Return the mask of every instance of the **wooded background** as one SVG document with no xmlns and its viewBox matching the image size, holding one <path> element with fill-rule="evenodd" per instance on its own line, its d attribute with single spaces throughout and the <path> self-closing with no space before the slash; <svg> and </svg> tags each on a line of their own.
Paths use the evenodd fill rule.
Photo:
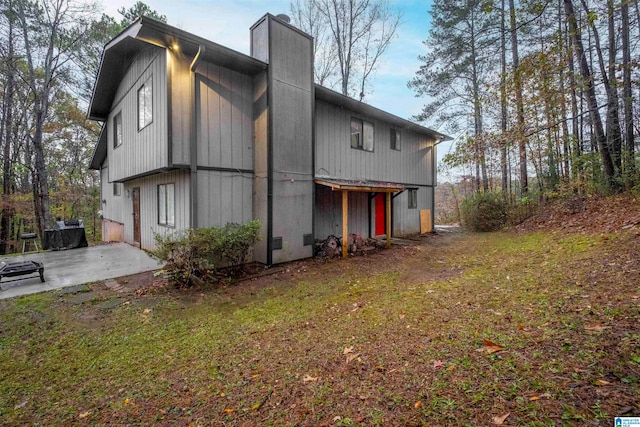
<svg viewBox="0 0 640 427">
<path fill-rule="evenodd" d="M 639 183 L 637 153 L 640 88 L 639 75 L 640 12 L 637 0 L 607 1 L 570 0 L 524 1 L 507 0 L 491 1 L 466 0 L 462 1 L 435 1 L 432 10 L 432 25 L 425 43 L 427 53 L 421 57 L 423 64 L 409 85 L 429 101 L 416 119 L 446 124 L 448 131 L 457 137 L 456 149 L 445 157 L 445 167 L 462 169 L 458 193 L 497 191 L 513 204 L 533 202 L 578 193 L 607 193 L 636 188 Z"/>
<path fill-rule="evenodd" d="M 95 3 L 58 0 L 45 1 L 0 0 L 0 156 L 2 160 L 2 195 L 0 225 L 0 254 L 14 252 L 18 246 L 20 233 L 35 232 L 42 236 L 43 230 L 52 226 L 54 218 L 79 218 L 84 219 L 88 240 L 99 241 L 101 228 L 99 213 L 101 207 L 98 172 L 87 170 L 100 129 L 100 125 L 86 119 L 86 110 L 104 45 L 142 13 L 163 20 L 167 20 L 140 2 L 129 9 L 118 10 L 122 18 L 120 22 L 100 12 Z"/>
</svg>

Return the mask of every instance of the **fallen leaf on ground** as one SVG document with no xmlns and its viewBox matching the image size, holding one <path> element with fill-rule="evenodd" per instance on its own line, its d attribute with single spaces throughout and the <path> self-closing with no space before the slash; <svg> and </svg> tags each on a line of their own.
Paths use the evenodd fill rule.
<svg viewBox="0 0 640 427">
<path fill-rule="evenodd" d="M 449 366 L 448 366 L 446 370 L 449 371 L 453 371 L 456 367 L 455 365 L 451 365 Z"/>
<path fill-rule="evenodd" d="M 24 401 L 19 404 L 18 404 L 14 406 L 14 410 L 20 409 L 26 406 L 28 402 L 28 400 L 24 400 Z"/>
<path fill-rule="evenodd" d="M 552 397 L 551 396 L 549 393 L 545 393 L 538 396 L 534 396 L 529 399 L 529 400 L 534 401 L 536 401 L 544 398 L 548 399 Z"/>
<path fill-rule="evenodd" d="M 421 407 L 422 406 L 422 402 L 421 401 L 417 401 L 414 405 L 415 408 L 417 409 Z"/>
<path fill-rule="evenodd" d="M 349 353 L 352 353 L 354 348 L 355 347 L 351 346 L 349 347 L 345 347 L 343 351 L 344 356 L 345 355 Z"/>
<path fill-rule="evenodd" d="M 79 418 L 81 419 L 85 418 L 90 415 L 91 412 L 90 411 L 86 411 L 84 412 L 79 414 Z"/>
<path fill-rule="evenodd" d="M 603 380 L 597 380 L 595 383 L 595 385 L 602 386 L 606 386 L 611 384 L 610 382 Z"/>
<path fill-rule="evenodd" d="M 607 326 L 603 326 L 599 323 L 594 323 L 596 324 L 589 325 L 585 325 L 584 328 L 585 330 L 601 332 L 605 329 L 606 329 L 610 328 Z"/>
<path fill-rule="evenodd" d="M 151 312 L 152 310 L 148 308 L 145 308 L 143 311 L 144 314 L 147 314 Z"/>
<path fill-rule="evenodd" d="M 436 360 L 435 362 L 434 360 L 433 367 L 434 369 L 439 368 L 444 366 L 444 363 L 442 361 L 438 360 Z"/>
<path fill-rule="evenodd" d="M 587 370 L 578 368 L 574 368 L 574 372 L 577 373 L 582 373 L 587 372 Z"/>
<path fill-rule="evenodd" d="M 313 382 L 318 380 L 318 377 L 313 377 L 307 374 L 303 379 L 303 382 Z"/>
<path fill-rule="evenodd" d="M 349 354 L 347 357 L 346 362 L 347 364 L 356 359 L 359 361 L 361 361 L 360 356 L 359 354 Z"/>
<path fill-rule="evenodd" d="M 482 348 L 475 350 L 478 352 L 486 352 L 486 354 L 491 354 L 500 351 L 504 350 L 504 347 L 501 346 L 496 344 L 489 340 L 485 339 L 483 341 L 484 345 Z"/>
<path fill-rule="evenodd" d="M 503 425 L 504 421 L 510 416 L 510 413 L 507 413 L 501 416 L 497 416 L 492 418 L 492 421 L 494 425 Z"/>
<path fill-rule="evenodd" d="M 235 412 L 235 410 L 231 408 L 226 408 L 228 409 L 224 409 L 223 412 L 229 414 Z"/>
</svg>

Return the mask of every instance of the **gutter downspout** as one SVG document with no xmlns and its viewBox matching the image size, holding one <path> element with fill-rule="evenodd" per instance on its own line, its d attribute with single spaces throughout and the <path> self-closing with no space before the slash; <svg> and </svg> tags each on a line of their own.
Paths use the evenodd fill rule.
<svg viewBox="0 0 640 427">
<path fill-rule="evenodd" d="M 191 62 L 189 69 L 191 73 L 193 92 L 191 110 L 191 127 L 190 150 L 190 215 L 191 228 L 198 228 L 198 200 L 197 193 L 198 189 L 197 182 L 197 153 L 199 141 L 198 132 L 198 106 L 200 102 L 198 88 L 198 80 L 195 71 L 205 50 L 205 45 L 199 45 L 198 51 Z"/>
</svg>

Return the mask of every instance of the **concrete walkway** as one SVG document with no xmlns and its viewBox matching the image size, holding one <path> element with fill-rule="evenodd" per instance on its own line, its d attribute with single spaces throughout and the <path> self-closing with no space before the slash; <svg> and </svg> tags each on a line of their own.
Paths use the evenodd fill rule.
<svg viewBox="0 0 640 427">
<path fill-rule="evenodd" d="M 162 267 L 145 252 L 125 243 L 116 243 L 90 247 L 59 251 L 52 251 L 5 257 L 0 257 L 0 262 L 38 261 L 44 263 L 44 272 L 45 282 L 42 284 L 37 273 L 33 275 L 2 278 L 0 282 L 0 299 L 3 299 L 46 291 L 129 275 L 158 269 Z"/>
</svg>

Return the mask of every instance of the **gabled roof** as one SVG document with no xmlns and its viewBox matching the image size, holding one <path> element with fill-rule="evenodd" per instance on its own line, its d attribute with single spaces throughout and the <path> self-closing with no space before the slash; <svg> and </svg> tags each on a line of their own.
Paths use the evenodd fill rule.
<svg viewBox="0 0 640 427">
<path fill-rule="evenodd" d="M 94 120 L 103 121 L 107 119 L 119 83 L 138 53 L 154 45 L 164 48 L 173 48 L 175 44 L 182 53 L 191 58 L 199 57 L 208 61 L 245 74 L 254 75 L 267 68 L 267 64 L 261 61 L 213 42 L 148 17 L 141 17 L 128 27 L 111 41 L 105 45 L 98 74 L 89 107 L 88 118 Z"/>
<path fill-rule="evenodd" d="M 402 118 L 346 96 L 320 85 L 315 84 L 315 99 L 334 105 L 339 106 L 354 112 L 386 122 L 401 129 L 406 129 L 422 135 L 426 135 L 433 139 L 438 143 L 453 140 L 450 137 Z"/>
</svg>

